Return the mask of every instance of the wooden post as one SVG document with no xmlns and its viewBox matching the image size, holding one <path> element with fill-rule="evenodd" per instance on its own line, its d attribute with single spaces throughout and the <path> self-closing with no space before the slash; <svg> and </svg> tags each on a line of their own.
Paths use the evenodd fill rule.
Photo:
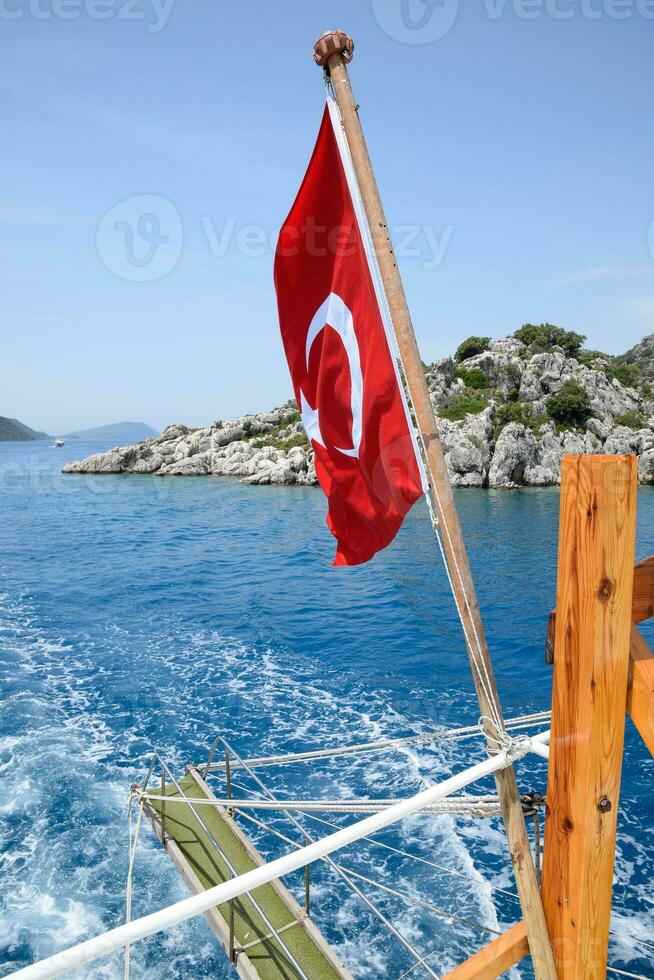
<svg viewBox="0 0 654 980">
<path fill-rule="evenodd" d="M 443 980 L 493 980 L 504 973 L 529 954 L 525 922 L 521 921 L 481 949 L 475 954 L 443 977 Z"/>
<path fill-rule="evenodd" d="M 637 627 L 632 625 L 630 653 L 630 664 L 627 709 L 633 722 L 651 754 L 654 755 L 654 655 Z"/>
<path fill-rule="evenodd" d="M 468 560 L 427 385 L 409 311 L 384 212 L 353 95 L 345 62 L 351 60 L 353 43 L 342 31 L 325 33 L 315 44 L 315 61 L 329 71 L 372 236 L 393 326 L 419 429 L 426 452 L 426 464 L 431 496 L 440 527 L 457 603 L 463 621 L 466 641 L 482 716 L 492 717 L 490 698 L 499 704 L 489 653 Z M 528 836 L 513 768 L 509 767 L 495 776 L 507 834 L 510 852 L 528 934 L 531 953 L 537 978 L 555 978 L 556 974 L 531 853 Z M 487 680 L 485 686 L 480 683 L 475 662 L 482 664 Z M 492 737 L 496 732 L 490 727 L 486 733 Z"/>
<path fill-rule="evenodd" d="M 560 980 L 597 980 L 606 976 L 611 894 L 627 697 L 636 521 L 637 465 L 634 456 L 566 456 L 562 463 L 553 695 L 543 873 L 543 901 Z"/>
</svg>

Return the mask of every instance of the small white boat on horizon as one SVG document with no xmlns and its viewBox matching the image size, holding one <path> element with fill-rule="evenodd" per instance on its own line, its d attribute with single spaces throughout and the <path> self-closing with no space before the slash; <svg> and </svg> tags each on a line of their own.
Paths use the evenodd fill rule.
<svg viewBox="0 0 654 980">
<path fill-rule="evenodd" d="M 54 440 L 53 446 L 57 448 L 63 447 L 65 444 L 64 439 L 60 438 L 58 438 Z"/>
</svg>

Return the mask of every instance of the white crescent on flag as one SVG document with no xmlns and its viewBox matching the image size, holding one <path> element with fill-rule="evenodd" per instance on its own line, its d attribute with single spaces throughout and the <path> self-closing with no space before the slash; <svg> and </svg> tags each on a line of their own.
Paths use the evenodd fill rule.
<svg viewBox="0 0 654 980">
<path fill-rule="evenodd" d="M 354 448 L 348 449 L 333 447 L 341 454 L 355 458 L 359 457 L 363 427 L 363 381 L 359 349 L 352 314 L 344 302 L 337 294 L 332 292 L 320 306 L 312 318 L 306 338 L 306 363 L 308 371 L 311 348 L 315 340 L 326 326 L 330 326 L 339 336 L 343 344 L 348 360 L 351 384 L 352 439 Z M 312 407 L 300 388 L 301 412 L 303 425 L 309 439 L 315 441 L 326 448 L 319 426 L 318 409 Z"/>
</svg>

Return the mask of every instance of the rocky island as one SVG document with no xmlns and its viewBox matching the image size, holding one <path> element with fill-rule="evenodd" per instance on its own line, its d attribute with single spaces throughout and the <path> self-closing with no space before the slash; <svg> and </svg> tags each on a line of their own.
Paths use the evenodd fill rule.
<svg viewBox="0 0 654 980">
<path fill-rule="evenodd" d="M 454 486 L 503 488 L 556 485 L 559 481 L 560 461 L 565 453 L 636 453 L 641 483 L 654 483 L 654 397 L 650 386 L 654 375 L 654 333 L 625 354 L 615 357 L 583 348 L 584 336 L 547 324 L 525 325 L 511 337 L 494 341 L 484 337 L 469 337 L 454 354 L 424 367 L 452 482 Z M 179 424 L 168 426 L 161 435 L 65 465 L 62 472 L 104 474 L 131 473 L 164 476 L 233 476 L 253 484 L 316 484 L 313 454 L 293 402 L 273 410 L 195 429 Z"/>
</svg>

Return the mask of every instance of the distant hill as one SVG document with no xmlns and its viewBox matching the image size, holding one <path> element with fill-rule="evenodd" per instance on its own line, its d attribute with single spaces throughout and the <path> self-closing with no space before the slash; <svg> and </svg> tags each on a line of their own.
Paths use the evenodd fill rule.
<svg viewBox="0 0 654 980">
<path fill-rule="evenodd" d="M 4 417 L 0 417 L 0 441 L 33 441 L 50 439 L 51 437 L 46 433 L 33 430 L 16 419 Z"/>
<path fill-rule="evenodd" d="M 129 444 L 159 435 L 157 431 L 143 422 L 130 422 L 126 421 L 72 432 L 65 434 L 62 438 L 69 439 L 92 440 L 110 440 L 118 444 Z"/>
<path fill-rule="evenodd" d="M 624 354 L 615 358 L 616 364 L 631 367 L 634 376 L 630 381 L 641 387 L 646 384 L 652 387 L 654 383 L 654 334 L 648 334 L 640 342 Z"/>
</svg>

